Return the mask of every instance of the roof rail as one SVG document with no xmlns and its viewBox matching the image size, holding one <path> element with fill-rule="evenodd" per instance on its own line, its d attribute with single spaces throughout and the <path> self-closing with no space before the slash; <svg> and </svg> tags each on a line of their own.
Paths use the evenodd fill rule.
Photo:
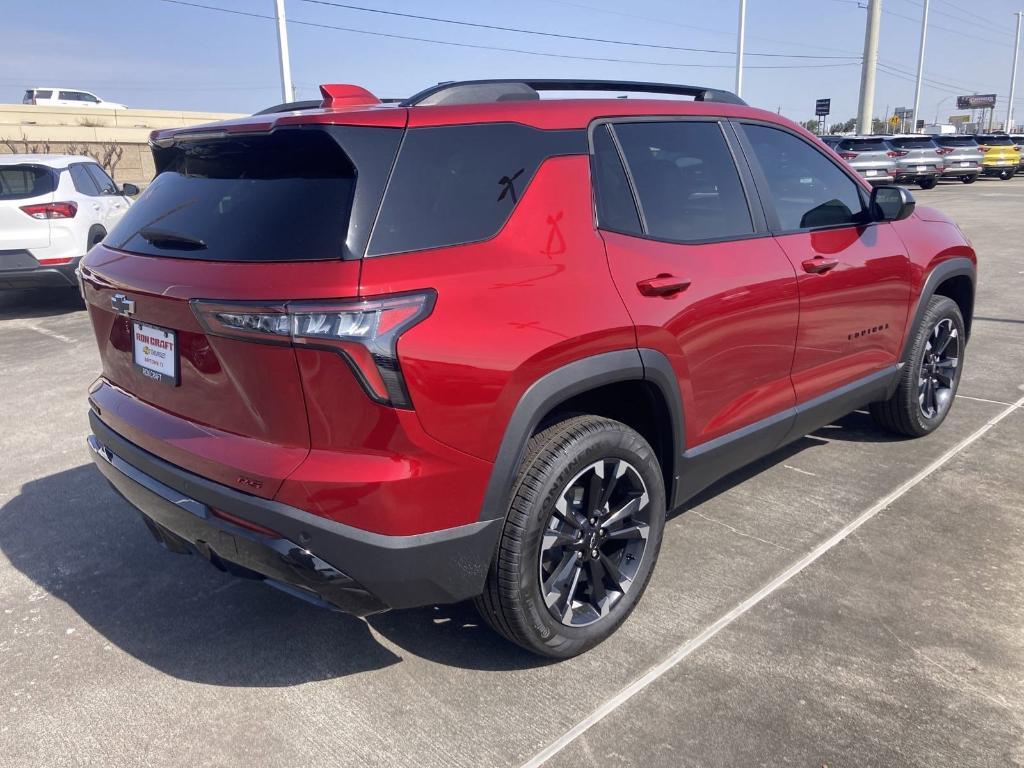
<svg viewBox="0 0 1024 768">
<path fill-rule="evenodd" d="M 539 91 L 601 91 L 653 93 L 691 96 L 696 100 L 745 105 L 744 101 L 732 92 L 700 86 L 633 81 L 552 79 L 519 80 L 513 79 L 491 79 L 487 80 L 447 81 L 428 88 L 402 101 L 401 106 L 480 103 L 506 101 L 535 100 L 539 98 Z"/>
</svg>

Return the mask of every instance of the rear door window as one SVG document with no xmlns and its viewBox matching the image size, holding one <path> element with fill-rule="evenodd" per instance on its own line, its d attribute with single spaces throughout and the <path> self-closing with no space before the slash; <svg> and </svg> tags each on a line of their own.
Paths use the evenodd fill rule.
<svg viewBox="0 0 1024 768">
<path fill-rule="evenodd" d="M 824 154 L 806 142 L 785 131 L 761 125 L 746 124 L 742 126 L 748 138 L 768 185 L 769 196 L 779 220 L 778 224 L 781 232 L 787 232 L 813 228 L 860 224 L 866 221 L 866 205 L 859 185 L 855 182 Z"/>
<path fill-rule="evenodd" d="M 577 130 L 542 130 L 519 124 L 493 123 L 409 129 L 406 133 L 370 242 L 368 255 L 382 255 L 470 243 L 490 239 L 500 231 L 523 195 L 542 162 L 553 155 L 587 154 L 586 132 Z"/>
<path fill-rule="evenodd" d="M 107 246 L 141 254 L 218 261 L 293 261 L 342 259 L 355 187 L 355 167 L 328 131 L 287 129 L 265 135 L 187 142 L 156 151 L 158 175 L 105 240 Z"/>
<path fill-rule="evenodd" d="M 51 99 L 53 94 L 53 90 L 36 90 L 35 93 L 35 98 L 40 99 Z"/>
<path fill-rule="evenodd" d="M 696 242 L 737 238 L 753 234 L 754 227 L 738 171 L 720 125 L 716 122 L 668 121 L 661 122 L 616 123 L 613 128 L 620 144 L 635 185 L 647 234 L 651 237 L 674 242 Z"/>
<path fill-rule="evenodd" d="M 635 235 L 642 234 L 641 224 L 633 195 L 618 152 L 607 125 L 599 125 L 594 132 L 594 163 L 595 195 L 597 211 L 598 226 L 603 229 Z"/>
<path fill-rule="evenodd" d="M 55 190 L 57 173 L 52 169 L 46 166 L 26 164 L 0 166 L 0 200 L 13 200 L 33 198 L 51 193 Z"/>
</svg>

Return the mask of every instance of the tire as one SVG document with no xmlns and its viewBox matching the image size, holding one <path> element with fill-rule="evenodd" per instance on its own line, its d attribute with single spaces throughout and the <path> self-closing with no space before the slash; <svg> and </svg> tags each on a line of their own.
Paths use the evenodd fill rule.
<svg viewBox="0 0 1024 768">
<path fill-rule="evenodd" d="M 101 242 L 107 234 L 103 227 L 96 225 L 90 228 L 90 230 L 88 235 L 86 253 L 90 250 L 97 244 Z"/>
<path fill-rule="evenodd" d="M 1000 171 L 999 176 L 1000 180 L 1005 180 L 1003 181 L 1010 180 L 1015 175 L 1013 171 Z"/>
<path fill-rule="evenodd" d="M 659 552 L 664 526 L 666 505 L 663 476 L 654 451 L 642 436 L 622 423 L 601 417 L 585 415 L 569 418 L 545 429 L 530 440 L 511 497 L 506 521 L 484 591 L 474 602 L 483 618 L 498 633 L 531 652 L 562 660 L 578 655 L 605 640 L 626 620 L 644 592 Z M 585 509 L 596 501 L 599 508 L 596 514 Z"/>
<path fill-rule="evenodd" d="M 877 424 L 888 431 L 906 436 L 919 437 L 931 433 L 942 423 L 952 406 L 962 373 L 966 334 L 963 318 L 957 304 L 945 296 L 932 296 L 921 321 L 913 331 L 913 341 L 906 355 L 899 385 L 890 400 L 870 404 L 869 410 Z M 944 346 L 944 333 L 948 331 L 950 335 Z"/>
<path fill-rule="evenodd" d="M 924 178 L 919 181 L 919 185 L 921 189 L 928 190 L 932 189 L 936 187 L 938 183 L 938 179 L 934 177 Z"/>
<path fill-rule="evenodd" d="M 970 184 L 974 183 L 977 179 L 977 175 L 966 175 L 961 177 L 962 183 L 966 184 Z"/>
</svg>

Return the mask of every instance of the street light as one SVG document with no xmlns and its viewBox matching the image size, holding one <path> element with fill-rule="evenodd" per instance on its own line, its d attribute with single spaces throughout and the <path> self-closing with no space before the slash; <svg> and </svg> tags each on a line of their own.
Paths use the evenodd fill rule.
<svg viewBox="0 0 1024 768">
<path fill-rule="evenodd" d="M 941 105 L 953 97 L 951 96 L 946 96 L 937 103 L 936 108 L 934 124 L 939 124 L 939 114 Z"/>
</svg>

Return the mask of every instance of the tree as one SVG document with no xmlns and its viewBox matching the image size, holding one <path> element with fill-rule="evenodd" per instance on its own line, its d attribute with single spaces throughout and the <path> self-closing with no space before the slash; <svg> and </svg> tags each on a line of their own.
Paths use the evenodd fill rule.
<svg viewBox="0 0 1024 768">
<path fill-rule="evenodd" d="M 851 118 L 845 121 L 833 124 L 829 129 L 831 133 L 849 133 L 854 131 L 856 127 L 856 118 Z"/>
<path fill-rule="evenodd" d="M 889 127 L 887 121 L 877 118 L 873 118 L 871 130 L 873 134 L 885 134 L 889 132 Z"/>
<path fill-rule="evenodd" d="M 68 154 L 88 156 L 92 158 L 112 176 L 124 153 L 124 145 L 106 142 L 88 144 L 82 143 L 76 144 L 68 143 L 63 151 Z M 13 154 L 49 154 L 56 151 L 50 141 L 35 143 L 24 140 L 0 139 L 9 152 Z"/>
<path fill-rule="evenodd" d="M 808 119 L 801 124 L 804 128 L 811 132 L 815 134 L 819 134 L 819 120 L 816 118 L 812 119 Z"/>
</svg>

